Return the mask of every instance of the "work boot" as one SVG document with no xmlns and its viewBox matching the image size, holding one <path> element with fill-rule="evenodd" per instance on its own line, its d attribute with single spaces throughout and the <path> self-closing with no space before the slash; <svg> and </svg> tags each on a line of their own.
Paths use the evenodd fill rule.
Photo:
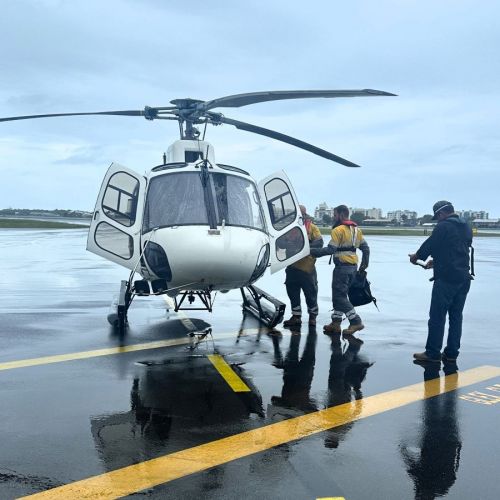
<svg viewBox="0 0 500 500">
<path fill-rule="evenodd" d="M 440 363 L 442 359 L 438 358 L 435 358 L 429 357 L 427 353 L 424 351 L 425 352 L 418 353 L 414 353 L 413 356 L 416 361 L 425 362 L 435 362 Z"/>
<path fill-rule="evenodd" d="M 349 327 L 343 330 L 342 333 L 344 335 L 351 335 L 360 330 L 364 329 L 364 327 L 363 323 L 359 322 L 355 323 L 350 323 Z"/>
<path fill-rule="evenodd" d="M 310 314 L 309 317 L 308 325 L 311 326 L 316 326 L 316 314 Z"/>
<path fill-rule="evenodd" d="M 341 332 L 341 321 L 333 321 L 327 325 L 325 325 L 323 329 L 325 334 L 329 335 L 332 334 L 340 334 Z"/>
<path fill-rule="evenodd" d="M 284 320 L 283 326 L 286 327 L 300 326 L 302 324 L 301 317 L 302 316 L 296 315 L 292 315 L 291 318 L 285 321 Z"/>
</svg>

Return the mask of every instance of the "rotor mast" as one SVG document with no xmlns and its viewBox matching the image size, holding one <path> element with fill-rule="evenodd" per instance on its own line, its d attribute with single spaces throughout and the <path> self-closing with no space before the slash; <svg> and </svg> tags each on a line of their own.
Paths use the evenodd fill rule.
<svg viewBox="0 0 500 500">
<path fill-rule="evenodd" d="M 173 112 L 178 117 L 179 123 L 180 135 L 182 140 L 197 140 L 201 132 L 193 125 L 202 123 L 201 117 L 203 112 L 202 107 L 204 101 L 190 98 L 186 98 L 184 99 L 177 99 L 170 101 L 176 108 Z"/>
</svg>

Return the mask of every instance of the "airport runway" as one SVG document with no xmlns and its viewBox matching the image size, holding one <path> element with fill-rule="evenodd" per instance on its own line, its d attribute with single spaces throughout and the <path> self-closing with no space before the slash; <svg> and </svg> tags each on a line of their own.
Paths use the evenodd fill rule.
<svg viewBox="0 0 500 500">
<path fill-rule="evenodd" d="M 368 274 L 381 311 L 370 305 L 358 309 L 367 327 L 355 339 L 323 336 L 322 325 L 329 321 L 331 268 L 326 258 L 318 262 L 320 316 L 317 330 L 303 326 L 300 331 L 263 328 L 252 318 L 242 316 L 239 291 L 216 296 L 214 313 L 200 311 L 172 313 L 163 297 L 137 298 L 131 307 L 126 335 L 121 339 L 105 321 L 111 299 L 128 272 L 85 251 L 86 230 L 0 230 L 0 257 L 5 266 L 0 281 L 0 499 L 97 498 L 316 499 L 323 498 L 366 499 L 499 498 L 497 466 L 499 453 L 500 347 L 498 340 L 500 281 L 499 238 L 476 238 L 476 275 L 464 314 L 463 346 L 458 365 L 419 366 L 412 363 L 412 353 L 423 350 L 431 285 L 429 272 L 408 264 L 407 254 L 416 250 L 424 238 L 373 236 L 368 239 L 373 253 Z M 283 273 L 261 279 L 257 285 L 287 303 Z M 190 352 L 188 331 L 212 326 L 213 338 Z"/>
</svg>

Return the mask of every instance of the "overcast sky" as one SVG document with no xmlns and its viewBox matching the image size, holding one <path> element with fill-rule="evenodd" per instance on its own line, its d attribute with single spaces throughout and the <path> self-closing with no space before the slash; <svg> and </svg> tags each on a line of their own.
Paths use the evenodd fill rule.
<svg viewBox="0 0 500 500">
<path fill-rule="evenodd" d="M 208 100 L 227 95 L 266 90 L 337 89 L 375 89 L 396 93 L 399 97 L 367 97 L 263 103 L 242 108 L 220 109 L 226 116 L 292 135 L 362 165 L 360 169 L 348 168 L 271 139 L 225 126 L 208 129 L 207 139 L 214 144 L 217 161 L 241 167 L 259 179 L 280 168 L 288 172 L 300 201 L 312 212 L 320 202 L 370 208 L 417 210 L 418 214 L 430 213 L 434 201 L 447 198 L 459 209 L 487 210 L 491 217 L 500 217 L 499 187 L 500 183 L 500 5 L 497 1 L 425 0 L 333 1 L 253 1 L 69 0 L 4 0 L 0 2 L 0 117 L 27 114 L 132 109 L 168 105 L 171 99 L 187 97 Z M 116 161 L 142 173 L 161 162 L 162 153 L 178 135 L 177 123 L 128 117 L 71 117 L 0 123 L 0 208 L 64 208 L 92 210 L 104 173 L 111 162 Z"/>
</svg>

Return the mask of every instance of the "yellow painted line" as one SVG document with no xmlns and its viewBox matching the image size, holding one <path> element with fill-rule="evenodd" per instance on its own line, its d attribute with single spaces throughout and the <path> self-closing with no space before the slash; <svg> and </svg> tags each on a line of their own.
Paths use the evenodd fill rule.
<svg viewBox="0 0 500 500">
<path fill-rule="evenodd" d="M 230 365 L 226 363 L 222 356 L 218 355 L 208 355 L 208 358 L 219 373 L 224 379 L 234 392 L 251 392 L 251 390 L 244 382 L 235 372 Z"/>
<path fill-rule="evenodd" d="M 128 495 L 232 461 L 251 455 L 288 442 L 304 438 L 335 427 L 404 406 L 415 402 L 500 376 L 500 367 L 483 366 L 434 380 L 419 383 L 286 420 L 150 460 L 42 492 L 24 498 L 36 499 L 65 500 L 69 498 L 88 499 L 114 499 Z"/>
<path fill-rule="evenodd" d="M 65 354 L 46 356 L 35 358 L 4 362 L 0 363 L 0 371 L 64 362 L 112 355 L 138 351 L 156 349 L 175 346 L 186 345 L 191 343 L 191 339 L 187 337 L 185 338 L 173 339 L 121 346 L 88 351 L 77 352 Z M 230 333 L 226 333 L 215 335 L 219 339 L 225 339 L 233 337 L 236 339 L 237 334 L 234 332 Z M 257 334 L 262 330 L 258 328 L 244 330 L 244 334 Z"/>
<path fill-rule="evenodd" d="M 318 498 L 315 500 L 345 500 L 345 497 L 320 497 L 322 498 Z"/>
<path fill-rule="evenodd" d="M 176 314 L 178 315 L 180 320 L 188 331 L 195 331 L 196 327 L 195 325 L 183 310 L 179 310 Z M 161 295 L 167 305 L 168 308 L 174 310 L 175 308 L 175 303 L 173 299 L 167 295 Z"/>
</svg>

